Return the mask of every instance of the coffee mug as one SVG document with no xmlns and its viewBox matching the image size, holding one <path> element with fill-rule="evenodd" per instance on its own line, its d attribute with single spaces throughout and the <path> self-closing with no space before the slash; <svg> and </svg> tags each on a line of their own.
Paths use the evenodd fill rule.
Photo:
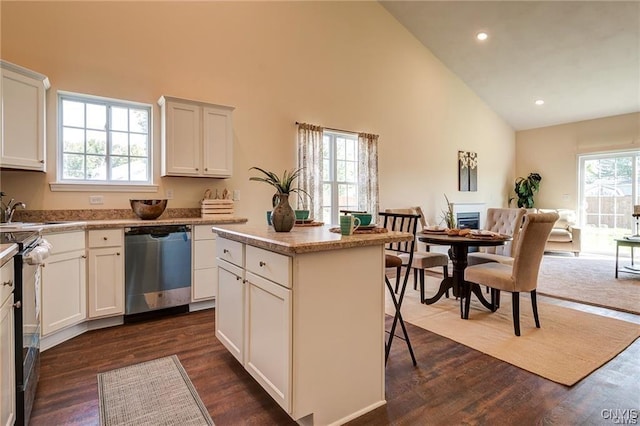
<svg viewBox="0 0 640 426">
<path fill-rule="evenodd" d="M 342 235 L 352 235 L 355 230 L 360 226 L 360 220 L 356 217 L 349 215 L 340 216 L 340 229 Z"/>
</svg>

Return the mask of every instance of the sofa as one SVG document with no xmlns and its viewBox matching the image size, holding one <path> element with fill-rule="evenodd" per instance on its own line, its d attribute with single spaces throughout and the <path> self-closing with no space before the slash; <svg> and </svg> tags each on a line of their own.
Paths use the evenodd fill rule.
<svg viewBox="0 0 640 426">
<path fill-rule="evenodd" d="M 547 240 L 545 247 L 545 251 L 553 252 L 560 251 L 573 253 L 577 258 L 581 250 L 581 230 L 576 224 L 576 214 L 574 210 L 566 209 L 536 209 L 540 213 L 555 212 L 559 214 L 559 218 L 556 222 Z"/>
</svg>

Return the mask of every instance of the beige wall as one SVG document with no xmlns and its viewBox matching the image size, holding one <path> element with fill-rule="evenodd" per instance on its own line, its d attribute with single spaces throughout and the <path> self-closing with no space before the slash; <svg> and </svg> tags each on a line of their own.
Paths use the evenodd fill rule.
<svg viewBox="0 0 640 426">
<path fill-rule="evenodd" d="M 516 136 L 516 176 L 525 176 L 534 171 L 540 173 L 543 178 L 540 191 L 535 197 L 535 206 L 541 208 L 563 208 L 576 209 L 579 201 L 578 186 L 578 155 L 582 154 L 612 151 L 640 149 L 640 113 L 622 115 L 518 132 Z"/>
<path fill-rule="evenodd" d="M 48 183 L 55 180 L 56 148 L 56 90 L 64 90 L 154 104 L 155 181 L 160 185 L 159 193 L 143 194 L 144 198 L 162 198 L 167 188 L 176 194 L 169 207 L 196 207 L 205 188 L 239 189 L 242 197 L 235 207 L 239 215 L 262 221 L 273 191 L 261 183 L 249 182 L 248 168 L 255 165 L 281 172 L 296 166 L 295 121 L 379 134 L 381 208 L 422 205 L 429 220 L 440 216 L 445 192 L 453 202 L 485 202 L 489 206 L 505 205 L 515 173 L 515 133 L 490 109 L 376 2 L 18 2 L 2 3 L 2 58 L 48 75 L 52 85 L 48 93 L 48 173 L 2 172 L 2 190 L 25 201 L 32 209 L 89 209 L 88 196 L 98 192 L 50 192 Z M 159 121 L 156 100 L 163 94 L 234 106 L 234 177 L 226 180 L 159 177 Z M 479 192 L 457 192 L 457 150 L 477 151 L 479 155 Z M 128 198 L 141 198 L 141 194 L 104 193 L 105 203 L 101 208 L 128 208 Z"/>
</svg>

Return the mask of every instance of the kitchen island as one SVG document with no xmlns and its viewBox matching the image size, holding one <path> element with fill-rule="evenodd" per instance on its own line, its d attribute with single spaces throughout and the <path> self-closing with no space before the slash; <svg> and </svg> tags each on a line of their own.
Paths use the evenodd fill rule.
<svg viewBox="0 0 640 426">
<path fill-rule="evenodd" d="M 217 233 L 218 293 L 216 304 L 216 336 L 266 391 L 300 424 L 316 425 L 341 424 L 385 404 L 384 329 L 384 247 L 386 243 L 411 240 L 413 234 L 392 232 L 346 236 L 330 232 L 328 227 L 296 227 L 289 233 L 277 233 L 270 227 L 245 224 L 212 226 L 212 231 Z"/>
</svg>

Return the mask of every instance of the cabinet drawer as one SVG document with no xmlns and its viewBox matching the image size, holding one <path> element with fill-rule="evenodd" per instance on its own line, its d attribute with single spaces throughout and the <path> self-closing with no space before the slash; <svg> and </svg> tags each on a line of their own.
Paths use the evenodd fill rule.
<svg viewBox="0 0 640 426">
<path fill-rule="evenodd" d="M 217 238 L 217 234 L 212 231 L 212 225 L 195 225 L 194 228 L 194 240 L 212 240 Z"/>
<path fill-rule="evenodd" d="M 244 244 L 234 241 L 223 238 L 218 238 L 216 246 L 216 253 L 217 257 L 231 263 L 244 268 Z"/>
<path fill-rule="evenodd" d="M 288 288 L 291 288 L 291 258 L 283 255 L 252 246 L 246 246 L 246 270 L 277 283 Z"/>
<path fill-rule="evenodd" d="M 108 229 L 104 230 L 92 230 L 88 232 L 88 242 L 89 248 L 96 248 L 107 247 L 122 246 L 124 241 L 122 229 Z"/>
<path fill-rule="evenodd" d="M 14 263 L 12 258 L 2 266 L 0 274 L 0 306 L 14 290 L 15 286 L 14 277 Z"/>
<path fill-rule="evenodd" d="M 78 250 L 85 250 L 85 234 L 84 230 L 79 232 L 75 232 L 51 234 L 45 234 L 44 238 L 51 243 L 52 247 L 51 252 L 52 255 Z"/>
</svg>

